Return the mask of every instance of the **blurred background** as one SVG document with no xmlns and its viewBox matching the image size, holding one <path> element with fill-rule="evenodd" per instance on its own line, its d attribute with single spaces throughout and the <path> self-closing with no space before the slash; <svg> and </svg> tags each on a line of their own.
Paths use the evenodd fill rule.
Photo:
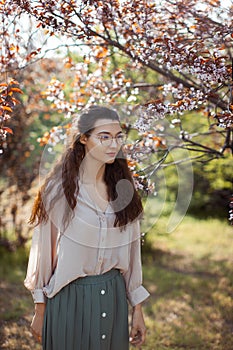
<svg viewBox="0 0 233 350">
<path fill-rule="evenodd" d="M 31 296 L 23 285 L 33 229 L 28 224 L 32 204 L 43 177 L 49 172 L 70 134 L 71 127 L 83 108 L 94 103 L 112 106 L 117 109 L 121 117 L 123 130 L 129 135 L 125 150 L 136 184 L 142 196 L 145 210 L 142 226 L 142 255 L 145 286 L 152 295 L 144 304 L 146 326 L 148 330 L 147 341 L 143 348 L 147 350 L 233 350 L 233 284 L 232 177 L 232 128 L 233 118 L 232 85 L 232 1 L 130 1 L 117 1 L 56 1 L 25 2 L 21 1 L 5 1 L 0 4 L 1 24 L 0 140 L 0 349 L 39 349 L 29 330 L 34 308 Z"/>
</svg>

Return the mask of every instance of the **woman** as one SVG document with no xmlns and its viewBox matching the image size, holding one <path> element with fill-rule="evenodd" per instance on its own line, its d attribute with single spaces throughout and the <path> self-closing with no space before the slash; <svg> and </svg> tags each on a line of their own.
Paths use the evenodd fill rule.
<svg viewBox="0 0 233 350">
<path fill-rule="evenodd" d="M 122 149 L 125 137 L 120 126 L 119 117 L 115 111 L 105 107 L 92 106 L 79 117 L 78 130 L 72 142 L 45 181 L 36 198 L 30 219 L 30 224 L 36 224 L 33 236 L 25 285 L 32 293 L 35 304 L 35 312 L 31 326 L 33 335 L 42 343 L 44 350 L 129 350 L 129 339 L 132 344 L 140 347 L 145 340 L 146 333 L 141 304 L 149 295 L 142 284 L 139 219 L 142 213 L 142 205 L 133 183 Z M 132 307 L 132 322 L 130 335 L 128 329 L 128 301 Z"/>
</svg>

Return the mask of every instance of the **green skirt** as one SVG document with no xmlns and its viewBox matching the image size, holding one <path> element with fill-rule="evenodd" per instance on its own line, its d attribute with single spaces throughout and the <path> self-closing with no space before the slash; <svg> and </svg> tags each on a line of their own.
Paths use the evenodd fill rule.
<svg viewBox="0 0 233 350">
<path fill-rule="evenodd" d="M 43 330 L 43 350 L 129 350 L 128 306 L 124 279 L 117 268 L 100 275 L 90 276 L 79 278 L 67 285 L 57 294 L 52 298 L 47 300 Z"/>
</svg>

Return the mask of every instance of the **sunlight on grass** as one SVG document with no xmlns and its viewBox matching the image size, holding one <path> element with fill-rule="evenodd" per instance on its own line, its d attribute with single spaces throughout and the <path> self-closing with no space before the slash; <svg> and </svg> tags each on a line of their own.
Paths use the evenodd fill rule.
<svg viewBox="0 0 233 350">
<path fill-rule="evenodd" d="M 233 230 L 227 223 L 216 219 L 199 220 L 187 216 L 172 234 L 164 233 L 167 217 L 161 216 L 155 225 L 145 237 L 145 242 L 142 248 L 144 279 L 144 284 L 151 294 L 150 298 L 144 303 L 144 310 L 147 329 L 147 342 L 141 349 L 150 350 L 232 350 L 233 308 L 233 254 Z M 13 350 L 24 349 L 41 349 L 32 338 L 29 327 L 33 311 L 33 303 L 30 293 L 22 286 L 26 271 L 28 248 L 9 253 L 0 249 L 0 295 L 1 323 L 0 338 L 4 339 L 0 348 Z"/>
<path fill-rule="evenodd" d="M 177 252 L 181 251 L 186 254 L 189 254 L 198 259 L 206 257 L 210 257 L 218 260 L 225 259 L 232 259 L 233 245 L 233 231 L 232 226 L 228 225 L 226 220 L 225 223 L 217 219 L 198 220 L 191 217 L 185 217 L 181 224 L 177 228 L 175 231 L 169 234 L 163 233 L 163 229 L 166 224 L 166 217 L 162 217 L 150 232 L 146 235 L 146 239 L 153 243 L 154 248 L 160 247 Z"/>
<path fill-rule="evenodd" d="M 144 265 L 144 283 L 151 293 L 151 297 L 146 302 L 144 306 L 148 331 L 147 343 L 143 348 L 147 350 L 173 350 L 177 349 L 210 350 L 222 349 L 227 350 L 232 350 L 233 303 L 232 294 L 233 276 L 232 272 L 233 230 L 229 225 L 216 219 L 209 219 L 203 222 L 187 216 L 178 228 L 171 234 L 162 234 L 166 218 L 161 218 L 156 226 L 146 236 L 146 247 L 149 243 L 152 248 L 148 257 L 143 255 Z"/>
</svg>

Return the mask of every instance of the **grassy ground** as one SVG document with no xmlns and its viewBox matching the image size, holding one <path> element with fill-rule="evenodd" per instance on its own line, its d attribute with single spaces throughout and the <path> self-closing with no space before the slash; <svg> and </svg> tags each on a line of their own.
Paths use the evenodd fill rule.
<svg viewBox="0 0 233 350">
<path fill-rule="evenodd" d="M 233 231 L 231 227 L 217 220 L 211 220 L 201 221 L 190 218 L 185 218 L 181 225 L 171 235 L 155 235 L 156 228 L 148 235 L 147 240 L 151 242 L 153 249 L 150 258 L 144 259 L 144 276 L 145 284 L 151 292 L 151 297 L 145 305 L 146 319 L 148 330 L 147 344 L 143 349 L 150 350 L 173 350 L 177 349 L 202 350 L 233 350 L 233 264 Z M 162 224 L 157 231 L 162 232 Z"/>
<path fill-rule="evenodd" d="M 27 260 L 24 248 L 13 253 L 8 253 L 2 249 L 0 251 L 0 327 L 0 349 L 10 349 L 18 350 L 23 349 L 27 350 L 31 349 L 35 350 L 40 349 L 40 346 L 35 343 L 30 332 L 30 322 L 32 317 L 33 303 L 30 295 L 24 287 L 23 282 L 25 275 Z"/>
<path fill-rule="evenodd" d="M 143 247 L 144 285 L 149 289 L 151 296 L 144 305 L 146 323 L 148 330 L 147 341 L 144 350 L 233 350 L 233 344 L 233 244 L 233 234 L 232 227 L 215 219 L 202 221 L 186 217 L 177 229 L 172 234 L 163 234 L 166 222 L 165 218 L 160 220 L 154 228 L 147 234 L 146 243 Z M 22 284 L 25 273 L 26 261 L 24 250 L 10 255 L 0 250 L 0 311 L 1 315 L 0 326 L 0 349 L 29 350 L 39 350 L 40 346 L 35 343 L 30 333 L 29 327 L 33 309 L 31 297 Z"/>
</svg>

